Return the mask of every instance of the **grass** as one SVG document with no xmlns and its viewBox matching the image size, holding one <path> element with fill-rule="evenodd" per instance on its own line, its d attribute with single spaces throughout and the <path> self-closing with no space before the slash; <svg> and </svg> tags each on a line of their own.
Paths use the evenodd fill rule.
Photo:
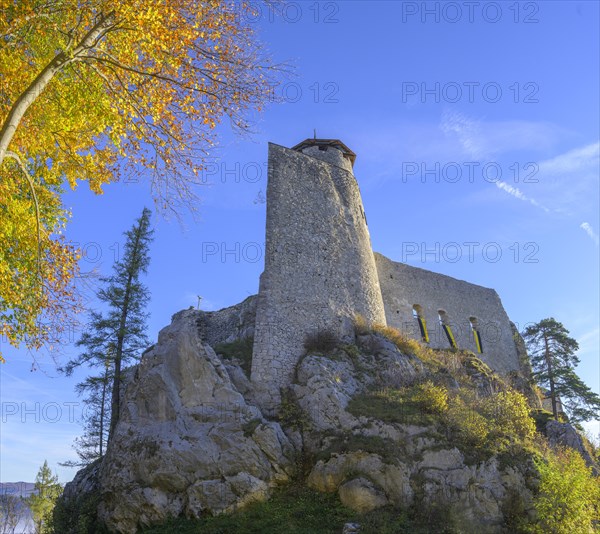
<svg viewBox="0 0 600 534">
<path fill-rule="evenodd" d="M 342 505 L 335 494 L 320 493 L 299 485 L 292 485 L 277 490 L 268 502 L 251 504 L 244 510 L 225 515 L 195 519 L 180 518 L 171 520 L 163 524 L 142 530 L 143 534 L 171 534 L 175 531 L 179 534 L 340 534 L 345 523 L 360 523 L 360 534 L 424 534 L 431 531 L 410 522 L 406 513 L 390 506 L 375 510 L 367 514 L 359 514 L 348 509 Z"/>
<path fill-rule="evenodd" d="M 250 505 L 244 510 L 228 515 L 213 516 L 195 520 L 181 518 L 170 521 L 162 525 L 143 530 L 144 534 L 170 534 L 174 532 L 181 534 L 201 533 L 206 534 L 266 534 L 270 533 L 301 534 L 339 534 L 345 522 L 350 521 L 355 514 L 343 506 L 335 495 L 320 493 L 295 484 L 276 491 L 270 501 Z"/>
<path fill-rule="evenodd" d="M 410 395 L 404 390 L 390 388 L 386 388 L 357 395 L 350 400 L 346 409 L 348 412 L 357 417 L 362 416 L 371 417 L 385 422 L 393 423 L 427 425 L 434 424 L 437 419 L 431 414 L 427 413 L 420 401 L 412 399 Z"/>
<path fill-rule="evenodd" d="M 392 464 L 397 463 L 398 459 L 404 452 L 397 443 L 379 436 L 368 436 L 357 434 L 344 435 L 338 435 L 329 447 L 320 451 L 314 459 L 327 461 L 333 454 L 340 454 L 360 451 L 377 454 L 382 457 L 382 460 L 386 463 Z"/>
<path fill-rule="evenodd" d="M 253 345 L 253 337 L 249 337 L 243 339 L 234 341 L 229 343 L 222 343 L 216 344 L 214 348 L 215 352 L 224 358 L 231 360 L 237 360 L 248 377 L 250 376 L 252 359 Z"/>
</svg>

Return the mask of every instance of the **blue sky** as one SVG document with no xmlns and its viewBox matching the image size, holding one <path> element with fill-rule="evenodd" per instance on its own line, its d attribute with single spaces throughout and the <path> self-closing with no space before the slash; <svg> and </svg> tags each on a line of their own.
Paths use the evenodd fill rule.
<svg viewBox="0 0 600 534">
<path fill-rule="evenodd" d="M 224 127 L 214 164 L 203 175 L 199 221 L 184 216 L 183 225 L 155 217 L 156 232 L 147 284 L 152 294 L 150 332 L 152 339 L 176 311 L 194 305 L 201 294 L 204 309 L 216 309 L 237 303 L 257 291 L 263 264 L 267 141 L 290 147 L 308 137 L 339 138 L 358 154 L 354 170 L 362 192 L 374 249 L 393 259 L 497 289 L 510 318 L 521 327 L 551 315 L 563 323 L 581 344 L 579 375 L 597 392 L 600 387 L 599 346 L 599 73 L 598 2 L 487 2 L 469 9 L 463 2 L 343 2 L 290 2 L 283 17 L 272 17 L 264 10 L 255 23 L 275 60 L 293 63 L 297 74 L 276 92 L 284 101 L 259 116 L 252 137 L 238 138 Z M 1 344 L 8 362 L 0 367 L 1 425 L 0 481 L 32 480 L 45 458 L 65 483 L 75 472 L 57 464 L 75 456 L 70 444 L 80 432 L 81 405 L 72 388 L 82 376 L 59 377 L 51 357 L 37 354 L 37 371 L 31 371 L 32 356 Z M 123 243 L 122 231 L 129 228 L 144 206 L 153 206 L 147 183 L 112 184 L 101 197 L 91 194 L 85 184 L 64 197 L 73 214 L 67 237 L 83 246 L 82 270 L 98 269 L 107 275 Z M 597 422 L 589 428 L 599 434 Z M 67 344 L 65 354 L 74 354 Z"/>
</svg>

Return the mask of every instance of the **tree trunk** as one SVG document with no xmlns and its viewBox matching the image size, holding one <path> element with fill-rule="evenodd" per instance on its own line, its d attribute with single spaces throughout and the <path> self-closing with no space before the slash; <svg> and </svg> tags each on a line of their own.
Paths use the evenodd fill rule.
<svg viewBox="0 0 600 534">
<path fill-rule="evenodd" d="M 0 167 L 1 167 L 9 146 L 24 115 L 28 109 L 43 91 L 57 73 L 70 63 L 77 60 L 78 54 L 95 46 L 113 24 L 114 11 L 106 16 L 101 16 L 98 21 L 75 48 L 72 54 L 68 55 L 63 51 L 56 55 L 42 70 L 38 75 L 17 99 L 11 108 L 0 130 Z"/>
<path fill-rule="evenodd" d="M 105 416 L 105 410 L 106 392 L 108 384 L 108 366 L 105 366 L 105 372 L 102 384 L 101 408 L 100 415 L 99 443 L 99 453 L 101 459 L 103 455 L 104 422 Z"/>
<path fill-rule="evenodd" d="M 132 263 L 128 267 L 128 275 L 117 337 L 117 344 L 115 353 L 114 372 L 111 403 L 111 419 L 109 431 L 109 442 L 113 436 L 119 416 L 120 406 L 120 396 L 121 366 L 126 325 L 129 309 L 131 286 L 133 279 L 134 266 L 137 260 L 137 256 L 139 253 L 141 226 L 137 226 L 136 233 L 135 242 L 132 253 Z"/>
<path fill-rule="evenodd" d="M 549 381 L 553 415 L 555 420 L 558 421 L 557 401 L 556 397 L 552 363 L 550 355 L 549 341 L 546 335 L 544 335 L 545 357 L 546 365 L 547 365 Z"/>
</svg>

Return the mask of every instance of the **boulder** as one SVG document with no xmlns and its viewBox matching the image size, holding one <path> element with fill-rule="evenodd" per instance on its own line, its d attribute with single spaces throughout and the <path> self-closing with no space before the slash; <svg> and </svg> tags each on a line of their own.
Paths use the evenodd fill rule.
<svg viewBox="0 0 600 534">
<path fill-rule="evenodd" d="M 354 511 L 361 513 L 366 513 L 386 505 L 388 501 L 383 491 L 375 486 L 370 480 L 360 477 L 351 480 L 343 484 L 338 490 L 340 499 L 343 504 Z"/>
</svg>

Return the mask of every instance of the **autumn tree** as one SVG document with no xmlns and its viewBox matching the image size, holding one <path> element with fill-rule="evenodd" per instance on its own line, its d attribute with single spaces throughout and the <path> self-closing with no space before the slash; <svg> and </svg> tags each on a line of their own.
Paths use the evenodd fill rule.
<svg viewBox="0 0 600 534">
<path fill-rule="evenodd" d="M 552 318 L 546 318 L 535 324 L 528 326 L 522 334 L 527 346 L 533 369 L 534 380 L 549 390 L 554 419 L 558 421 L 558 403 L 559 399 L 566 408 L 572 422 L 576 423 L 589 420 L 600 415 L 600 396 L 595 393 L 580 379 L 574 370 L 580 361 L 576 354 L 579 347 L 577 341 L 569 336 L 569 331 L 559 322 Z"/>
<path fill-rule="evenodd" d="M 45 526 L 50 522 L 53 509 L 56 501 L 62 492 L 62 487 L 58 482 L 58 477 L 54 475 L 48 465 L 45 459 L 43 466 L 39 470 L 37 474 L 34 486 L 34 493 L 27 499 L 27 503 L 32 513 L 35 534 L 43 534 L 45 531 Z"/>
<path fill-rule="evenodd" d="M 600 480 L 592 474 L 592 469 L 588 467 L 579 453 L 573 449 L 566 447 L 553 449 L 544 448 L 541 455 L 534 459 L 539 476 L 539 485 L 533 503 L 537 516 L 536 520 L 527 531 L 538 534 L 554 533 L 556 534 L 589 533 L 597 532 L 597 526 L 600 519 Z"/>
<path fill-rule="evenodd" d="M 78 180 L 86 180 L 94 192 L 101 193 L 103 185 L 121 178 L 142 176 L 147 179 L 160 210 L 173 211 L 193 201 L 196 178 L 216 138 L 216 126 L 226 118 L 236 131 L 249 131 L 249 117 L 269 100 L 279 72 L 265 57 L 251 25 L 245 23 L 240 10 L 252 8 L 239 3 L 220 0 L 199 3 L 189 0 L 127 0 L 33 0 L 26 2 L 0 0 L 0 240 L 0 333 L 16 346 L 23 341 L 35 349 L 48 339 L 48 329 L 39 324 L 44 315 L 63 325 L 65 312 L 76 308 L 72 281 L 76 274 L 77 253 L 60 235 L 70 214 L 61 203 L 61 190 L 66 184 L 75 189 Z"/>
<path fill-rule="evenodd" d="M 123 255 L 114 265 L 112 275 L 101 280 L 102 286 L 97 295 L 98 299 L 108 307 L 107 313 L 92 311 L 87 329 L 76 344 L 85 349 L 78 357 L 68 362 L 63 369 L 68 376 L 81 365 L 86 365 L 97 371 L 95 379 L 78 385 L 79 391 L 92 391 L 95 396 L 94 403 L 97 423 L 103 427 L 95 430 L 98 434 L 83 436 L 92 439 L 92 446 L 86 446 L 87 451 L 93 450 L 93 444 L 95 440 L 99 457 L 103 452 L 104 429 L 108 427 L 110 439 L 116 425 L 120 411 L 122 372 L 123 367 L 136 359 L 149 343 L 146 334 L 146 323 L 149 315 L 146 310 L 149 299 L 148 289 L 140 280 L 140 275 L 146 273 L 150 261 L 149 248 L 153 232 L 150 226 L 150 210 L 145 208 L 140 217 L 129 231 L 125 233 L 126 239 Z M 110 399 L 110 423 L 106 425 L 107 406 L 107 394 Z M 107 391 L 107 381 L 110 377 L 110 391 Z M 87 457 L 86 461 L 96 459 Z"/>
</svg>

